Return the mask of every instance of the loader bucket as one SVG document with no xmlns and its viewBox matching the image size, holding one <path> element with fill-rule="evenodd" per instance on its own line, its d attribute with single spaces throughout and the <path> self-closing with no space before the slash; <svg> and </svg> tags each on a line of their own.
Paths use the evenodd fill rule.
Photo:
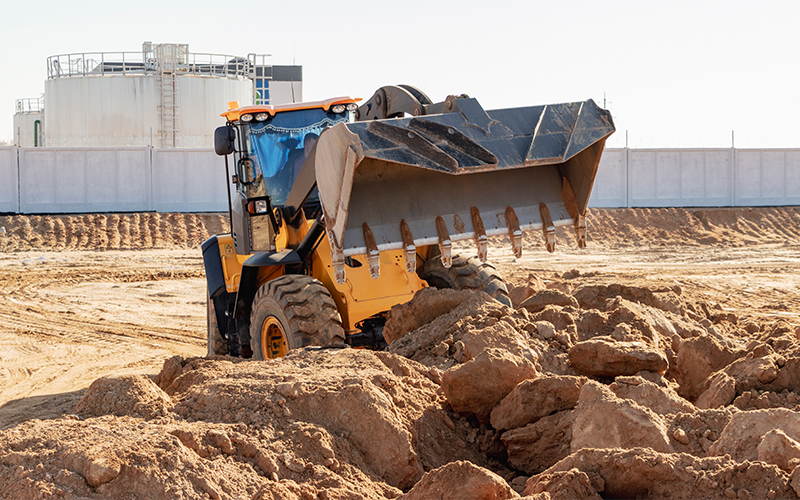
<svg viewBox="0 0 800 500">
<path fill-rule="evenodd" d="M 543 231 L 546 246 L 552 253 L 555 243 L 555 226 L 575 225 L 579 246 L 585 246 L 585 213 L 605 141 L 615 129 L 609 112 L 601 109 L 592 101 L 484 111 L 475 99 L 449 99 L 457 112 L 421 116 L 338 124 L 320 135 L 315 154 L 315 170 L 337 281 L 344 282 L 344 258 L 365 255 L 373 278 L 379 277 L 379 252 L 403 249 L 407 271 L 416 271 L 416 247 L 438 244 L 445 267 L 450 265 L 452 241 L 474 240 L 481 260 L 487 259 L 487 236 L 509 234 L 515 255 L 520 257 L 522 233 L 529 231 Z"/>
</svg>

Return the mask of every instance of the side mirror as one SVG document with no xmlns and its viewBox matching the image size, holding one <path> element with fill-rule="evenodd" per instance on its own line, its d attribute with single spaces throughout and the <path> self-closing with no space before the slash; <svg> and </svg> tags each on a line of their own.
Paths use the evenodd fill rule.
<svg viewBox="0 0 800 500">
<path fill-rule="evenodd" d="M 216 128 L 214 135 L 215 149 L 216 154 L 222 156 L 228 155 L 233 153 L 236 136 L 233 127 L 229 125 Z"/>
</svg>

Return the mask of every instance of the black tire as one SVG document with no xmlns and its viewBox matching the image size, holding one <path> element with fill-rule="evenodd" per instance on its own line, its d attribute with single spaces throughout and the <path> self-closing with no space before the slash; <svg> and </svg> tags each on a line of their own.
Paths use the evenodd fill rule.
<svg viewBox="0 0 800 500">
<path fill-rule="evenodd" d="M 441 289 L 470 290 L 482 290 L 500 302 L 510 307 L 512 306 L 505 283 L 496 268 L 490 262 L 481 262 L 477 256 L 468 257 L 460 255 L 453 255 L 451 268 L 445 268 L 439 255 L 434 255 L 423 265 L 418 274 L 423 279 L 427 282 L 429 286 Z"/>
<path fill-rule="evenodd" d="M 321 282 L 309 276 L 301 275 L 284 275 L 261 286 L 254 298 L 250 320 L 250 342 L 253 353 L 253 359 L 261 360 L 279 357 L 291 350 L 311 345 L 324 346 L 344 343 L 345 335 L 337 307 L 329 292 Z"/>
<path fill-rule="evenodd" d="M 215 310 L 214 301 L 207 297 L 207 345 L 208 349 L 207 356 L 210 357 L 216 355 L 226 355 L 228 350 L 226 340 L 223 338 L 219 329 Z"/>
</svg>

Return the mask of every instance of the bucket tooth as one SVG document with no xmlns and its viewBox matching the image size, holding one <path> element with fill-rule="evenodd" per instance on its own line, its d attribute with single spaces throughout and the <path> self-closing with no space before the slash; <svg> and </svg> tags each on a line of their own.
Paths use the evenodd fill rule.
<svg viewBox="0 0 800 500">
<path fill-rule="evenodd" d="M 477 253 L 478 257 L 481 262 L 486 262 L 488 251 L 488 240 L 478 207 L 471 207 L 470 211 L 471 215 L 472 223 L 475 235 L 475 240 L 477 248 Z"/>
<path fill-rule="evenodd" d="M 556 229 L 553 223 L 548 207 L 544 203 L 540 203 L 540 213 L 543 225 L 542 227 L 547 251 L 553 253 L 555 249 L 555 237 Z"/>
<path fill-rule="evenodd" d="M 369 267 L 370 276 L 374 279 L 378 279 L 380 276 L 380 254 L 373 233 L 366 222 L 362 225 L 364 238 L 366 246 L 366 255 Z"/>
<path fill-rule="evenodd" d="M 343 251 L 336 242 L 331 232 L 327 232 L 331 251 L 331 256 L 335 280 L 340 284 L 344 284 L 346 280 L 345 273 L 345 264 Z"/>
<path fill-rule="evenodd" d="M 522 253 L 522 233 L 517 215 L 512 207 L 508 206 L 505 212 L 506 226 L 507 226 L 512 243 L 512 249 L 516 258 L 520 258 Z"/>
<path fill-rule="evenodd" d="M 440 250 L 442 263 L 445 268 L 450 268 L 452 263 L 452 245 L 446 225 L 442 216 L 437 216 L 435 221 L 439 240 L 439 248 Z"/>
<path fill-rule="evenodd" d="M 466 232 L 466 227 L 463 221 L 459 215 L 455 213 L 454 218 L 454 228 L 457 234 L 458 233 L 462 233 Z"/>
<path fill-rule="evenodd" d="M 579 215 L 575 221 L 575 228 L 578 247 L 582 249 L 586 247 L 587 243 L 587 232 L 586 221 L 585 216 Z"/>
<path fill-rule="evenodd" d="M 411 274 L 416 272 L 416 247 L 413 241 L 413 236 L 405 219 L 402 219 L 400 227 L 403 246 L 403 250 L 405 258 L 406 271 Z"/>
</svg>

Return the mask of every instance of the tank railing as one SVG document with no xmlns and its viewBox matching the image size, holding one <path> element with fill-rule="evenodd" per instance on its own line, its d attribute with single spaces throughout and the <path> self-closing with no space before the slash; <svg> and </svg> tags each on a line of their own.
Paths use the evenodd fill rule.
<svg viewBox="0 0 800 500">
<path fill-rule="evenodd" d="M 15 102 L 15 114 L 24 114 L 39 113 L 44 110 L 44 96 L 37 98 L 33 98 L 17 99 Z"/>
<path fill-rule="evenodd" d="M 48 57 L 47 62 L 48 80 L 66 77 L 91 76 L 156 74 L 163 70 L 184 74 L 203 76 L 211 76 L 231 78 L 243 78 L 252 76 L 252 66 L 248 58 L 232 55 L 197 53 L 189 53 L 182 56 L 179 61 L 162 61 L 152 52 L 96 52 L 92 53 L 83 53 L 65 54 Z"/>
</svg>

